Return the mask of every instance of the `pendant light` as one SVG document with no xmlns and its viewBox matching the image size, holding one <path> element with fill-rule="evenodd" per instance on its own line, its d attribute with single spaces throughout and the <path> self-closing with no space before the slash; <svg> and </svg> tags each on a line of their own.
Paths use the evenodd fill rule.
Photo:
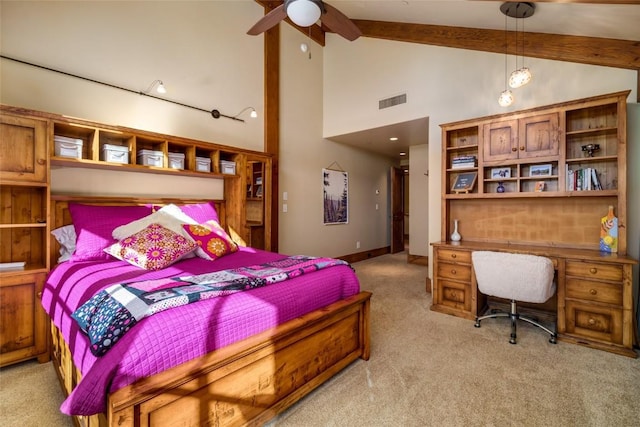
<svg viewBox="0 0 640 427">
<path fill-rule="evenodd" d="M 524 66 L 524 39 L 525 35 L 524 26 L 524 20 L 522 27 L 522 67 L 517 69 L 518 45 L 518 19 L 522 19 L 527 18 L 533 15 L 535 11 L 535 4 L 528 2 L 507 2 L 502 5 L 500 9 L 505 16 L 516 18 L 516 69 L 511 74 L 509 80 L 509 86 L 512 88 L 519 88 L 529 83 L 532 79 L 532 75 L 529 68 Z"/>
<path fill-rule="evenodd" d="M 514 98 L 512 93 L 507 87 L 507 56 L 508 58 L 507 51 L 507 33 L 508 35 L 507 28 L 507 15 L 505 12 L 505 89 L 501 93 L 498 99 L 499 106 L 505 107 L 509 106 L 514 102 Z"/>
</svg>

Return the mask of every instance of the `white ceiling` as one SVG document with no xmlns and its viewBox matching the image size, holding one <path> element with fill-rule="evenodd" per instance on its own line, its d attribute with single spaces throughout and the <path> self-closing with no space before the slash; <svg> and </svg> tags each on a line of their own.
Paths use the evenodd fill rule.
<svg viewBox="0 0 640 427">
<path fill-rule="evenodd" d="M 352 19 L 415 23 L 488 29 L 504 29 L 505 17 L 500 11 L 501 1 L 460 0 L 328 0 L 330 4 Z M 535 2 L 535 14 L 526 19 L 525 31 L 534 32 L 632 40 L 640 40 L 640 1 L 633 4 L 594 4 L 584 0 L 565 0 L 556 2 L 548 1 Z M 334 137 L 331 140 L 376 152 L 401 160 L 400 151 L 408 151 L 409 146 L 423 144 L 427 141 L 428 129 L 428 118 L 420 119 Z M 396 143 L 389 143 L 390 136 L 396 136 L 401 139 Z M 510 18 L 509 30 L 515 30 L 515 21 Z M 633 0 L 622 0 L 617 2 L 631 3 Z"/>
</svg>

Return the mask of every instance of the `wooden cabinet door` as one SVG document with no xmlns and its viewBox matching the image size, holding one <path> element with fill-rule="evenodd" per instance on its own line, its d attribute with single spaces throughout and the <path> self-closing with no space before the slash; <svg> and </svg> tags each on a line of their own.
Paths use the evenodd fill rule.
<svg viewBox="0 0 640 427">
<path fill-rule="evenodd" d="M 515 120 L 506 120 L 493 122 L 484 125 L 483 160 L 485 163 L 516 159 L 518 158 L 518 122 Z"/>
<path fill-rule="evenodd" d="M 47 153 L 46 149 L 47 127 L 46 121 L 25 117 L 20 117 L 3 114 L 0 117 L 0 180 L 15 180 L 41 182 L 47 182 Z"/>
<path fill-rule="evenodd" d="M 519 133 L 518 138 L 519 144 L 518 148 L 519 158 L 524 159 L 549 156 L 557 156 L 559 153 L 559 145 L 558 134 L 559 118 L 558 113 L 549 113 L 520 119 L 518 125 Z"/>
<path fill-rule="evenodd" d="M 46 273 L 9 275 L 4 272 L 0 282 L 0 366 L 6 365 L 37 357 L 41 362 L 48 361 L 47 334 L 47 326 L 46 315 L 41 305 L 41 296 L 46 276 Z"/>
</svg>

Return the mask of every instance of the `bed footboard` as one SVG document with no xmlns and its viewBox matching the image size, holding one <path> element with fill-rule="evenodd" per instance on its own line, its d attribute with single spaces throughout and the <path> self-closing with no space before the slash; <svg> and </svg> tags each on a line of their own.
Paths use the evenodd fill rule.
<svg viewBox="0 0 640 427">
<path fill-rule="evenodd" d="M 111 394 L 108 400 L 108 413 L 89 417 L 78 417 L 77 424 L 87 426 L 122 426 L 159 427 L 181 425 L 217 425 L 222 426 L 261 425 L 289 407 L 358 358 L 368 360 L 370 351 L 369 328 L 370 292 L 361 292 L 356 295 L 305 315 L 272 329 L 150 377 L 138 381 Z M 79 380 L 79 375 L 73 366 L 65 344 L 53 327 L 53 359 L 64 389 L 68 394 Z"/>
</svg>

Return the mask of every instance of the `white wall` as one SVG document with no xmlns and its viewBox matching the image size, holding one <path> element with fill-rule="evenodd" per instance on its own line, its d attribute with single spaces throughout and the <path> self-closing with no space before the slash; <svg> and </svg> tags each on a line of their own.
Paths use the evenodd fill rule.
<svg viewBox="0 0 640 427">
<path fill-rule="evenodd" d="M 410 147 L 409 153 L 410 171 L 410 216 L 411 220 L 409 233 L 410 237 L 409 242 L 409 253 L 413 255 L 428 256 L 429 250 L 429 239 L 424 236 L 428 236 L 429 212 L 428 206 L 429 189 L 429 160 L 428 145 L 424 144 Z"/>
<path fill-rule="evenodd" d="M 498 95 L 504 88 L 504 55 L 374 39 L 360 38 L 354 42 L 347 42 L 337 36 L 328 35 L 325 53 L 324 86 L 324 135 L 338 135 L 423 117 L 429 117 L 429 135 L 428 154 L 429 186 L 427 206 L 429 217 L 428 233 L 421 237 L 411 233 L 410 239 L 436 241 L 440 240 L 441 202 L 441 133 L 440 124 L 460 120 L 507 112 L 623 90 L 633 90 L 628 100 L 636 100 L 637 75 L 635 71 L 527 58 L 527 64 L 533 72 L 533 81 L 528 85 L 514 91 L 516 101 L 511 107 L 503 108 L 497 104 Z M 407 104 L 378 111 L 378 100 L 387 96 L 407 92 Z M 637 221 L 638 216 L 629 215 L 630 220 Z M 432 277 L 432 263 L 430 263 L 430 277 Z M 512 56 L 508 63 L 515 64 Z M 418 219 L 412 215 L 412 223 Z"/>
<path fill-rule="evenodd" d="M 281 119 L 279 219 L 280 223 L 280 252 L 291 253 L 309 252 L 313 255 L 338 256 L 389 246 L 388 231 L 390 227 L 389 215 L 386 206 L 389 193 L 388 182 L 389 169 L 392 163 L 389 159 L 327 140 L 322 138 L 323 112 L 323 58 L 324 52 L 320 46 L 289 26 L 281 26 L 281 53 Z M 323 225 L 322 168 L 342 168 L 349 173 L 349 224 Z M 302 42 L 309 44 L 311 52 L 311 59 L 298 48 Z M 288 201 L 282 200 L 282 192 L 288 192 Z M 281 212 L 283 203 L 287 204 L 288 213 Z M 376 202 L 380 209 L 374 210 Z M 355 247 L 359 240 L 360 248 Z"/>
<path fill-rule="evenodd" d="M 245 31 L 263 15 L 263 8 L 253 2 L 47 2 L 22 2 L 2 1 L 0 26 L 3 55 L 136 91 L 145 91 L 153 80 L 162 79 L 168 92 L 161 97 L 210 111 L 215 108 L 232 117 L 247 106 L 253 106 L 260 115 L 263 111 L 263 38 L 247 36 Z M 215 120 L 210 114 L 109 87 L 2 59 L 0 63 L 2 103 L 73 116 L 96 121 L 258 150 L 263 150 L 263 121 L 248 119 L 245 124 L 222 118 Z"/>
</svg>

